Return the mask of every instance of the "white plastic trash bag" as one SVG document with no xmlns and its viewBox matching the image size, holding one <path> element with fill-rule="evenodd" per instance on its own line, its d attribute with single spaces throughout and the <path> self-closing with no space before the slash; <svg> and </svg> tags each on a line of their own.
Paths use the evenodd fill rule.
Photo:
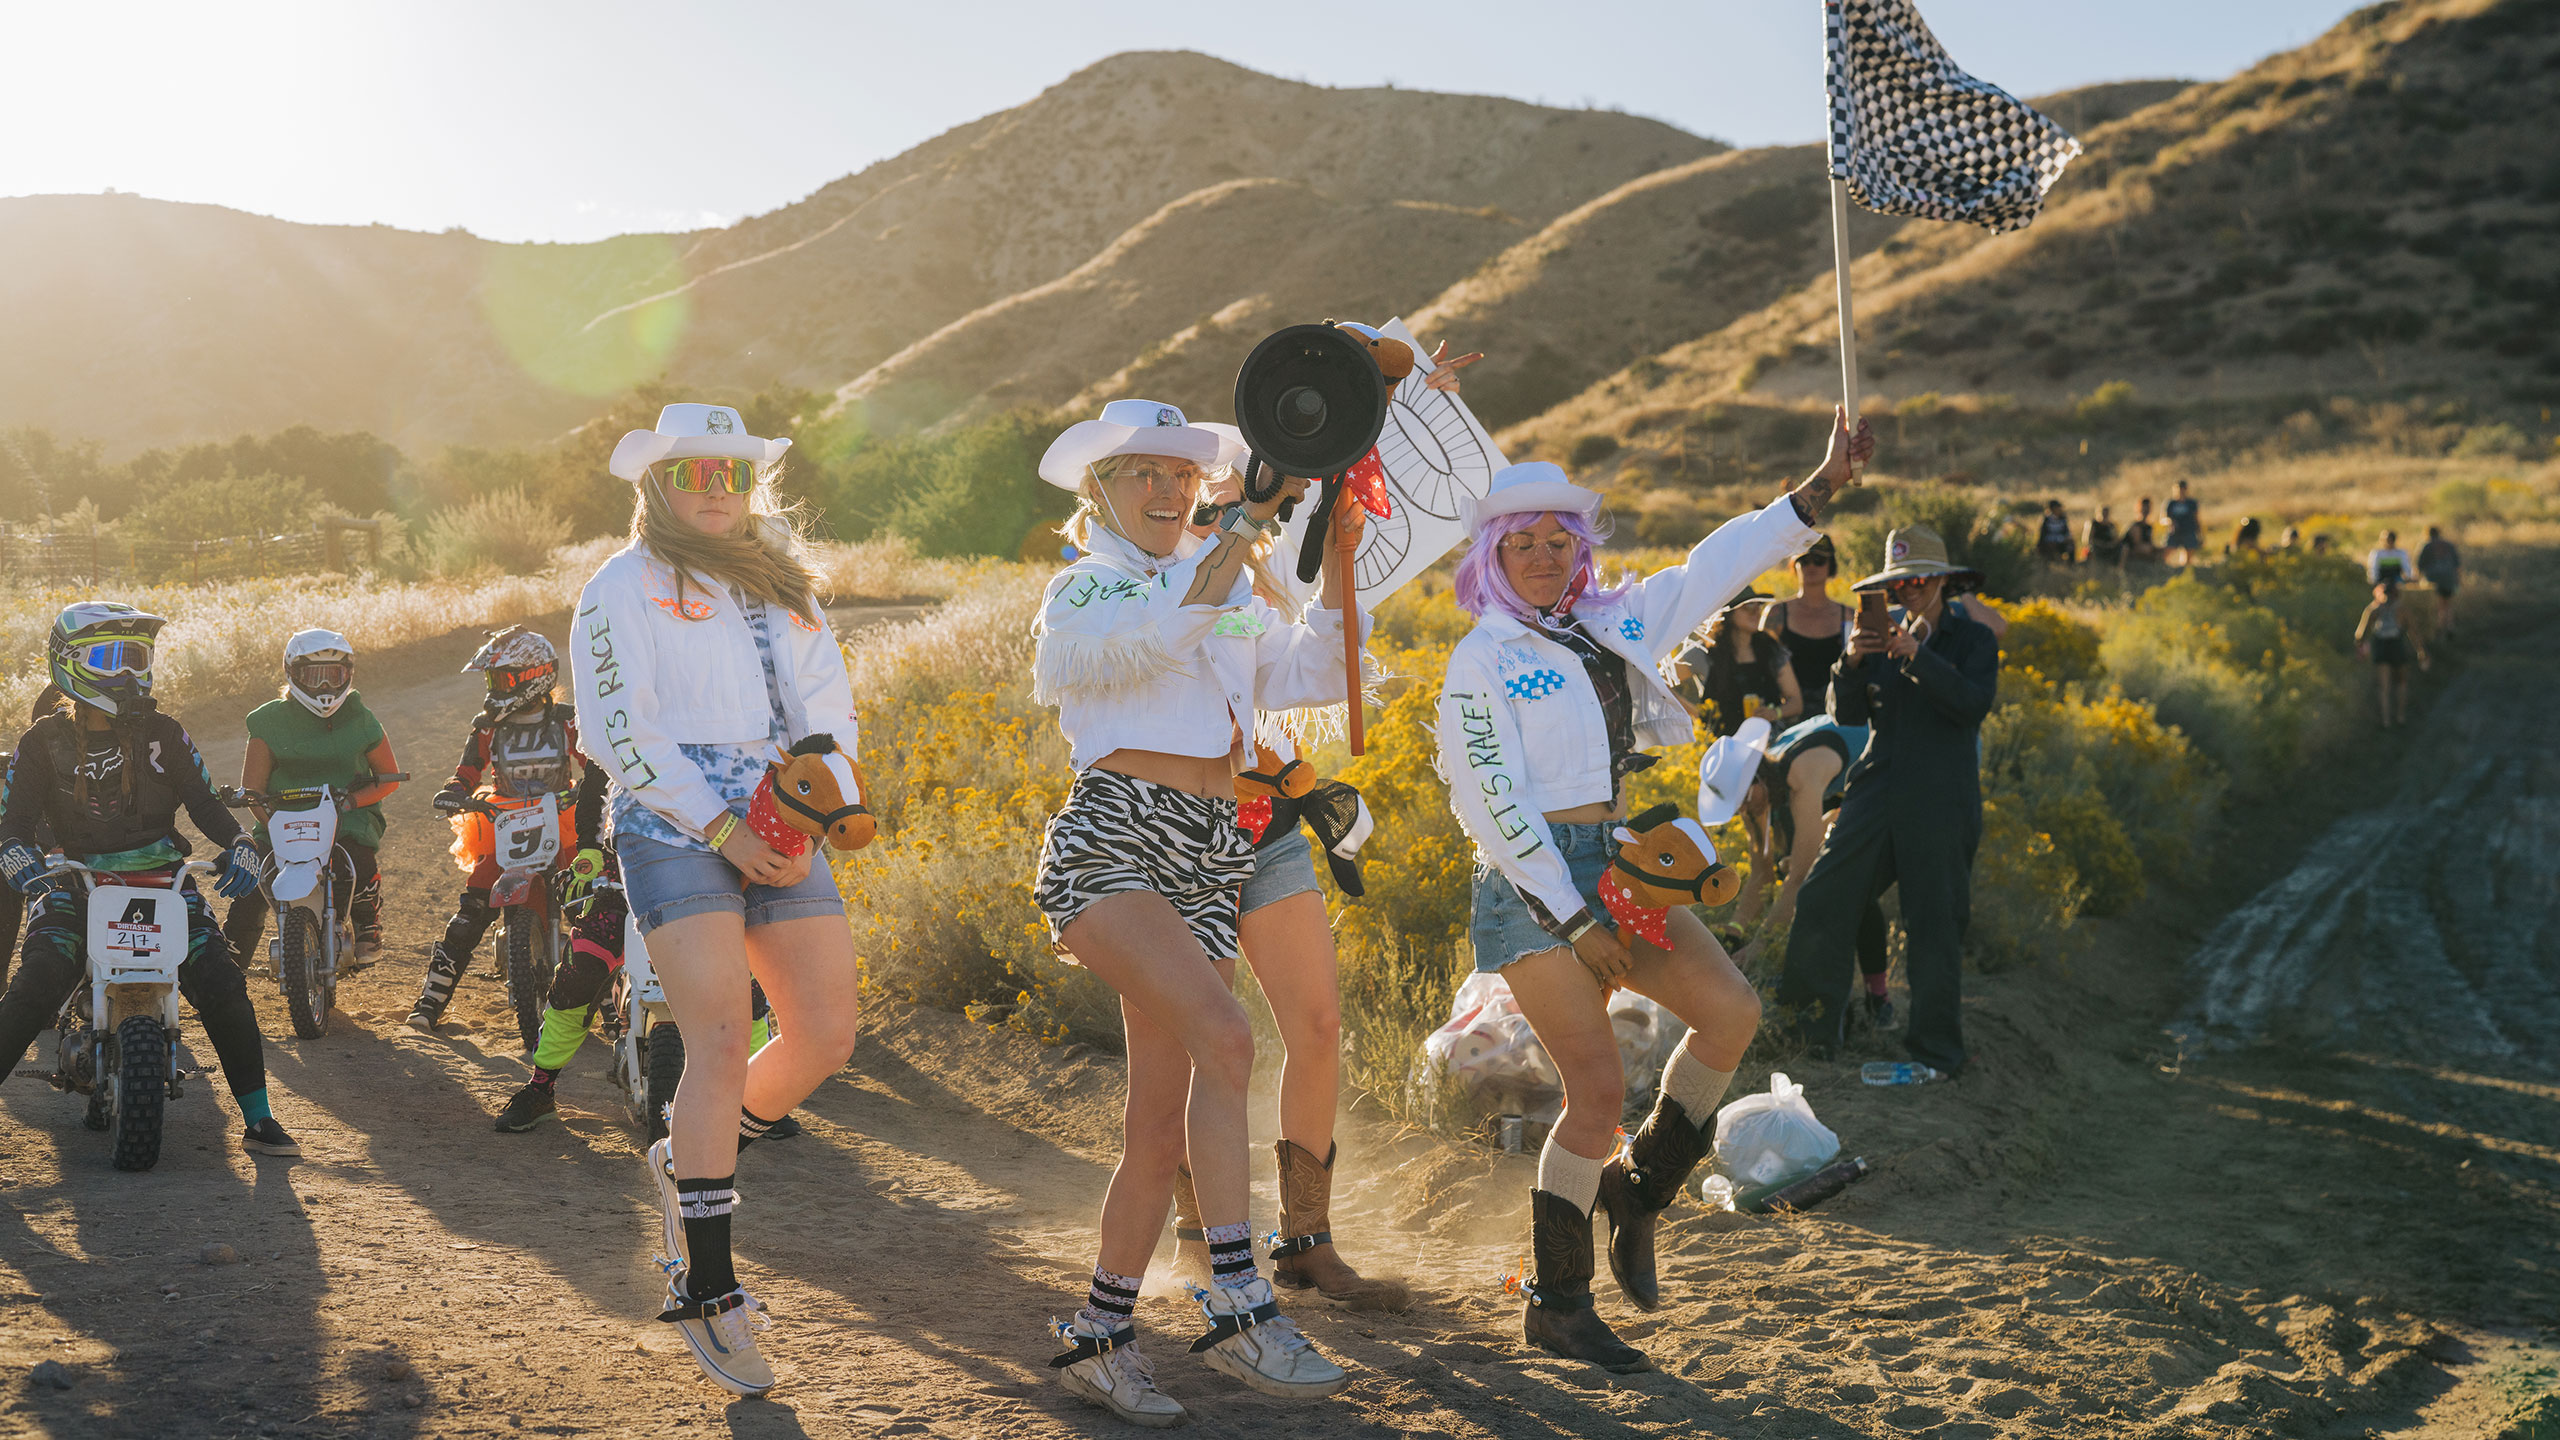
<svg viewBox="0 0 2560 1440">
<path fill-rule="evenodd" d="M 1424 1040 L 1423 1059 L 1429 1071 L 1453 1079 L 1480 1113 L 1521 1114 L 1530 1120 L 1551 1124 L 1561 1113 L 1564 1099 L 1561 1076 L 1499 974 L 1474 973 L 1463 982 L 1452 1002 L 1450 1020 Z M 1662 1006 L 1623 988 L 1611 996 L 1608 1008 L 1623 1067 L 1630 1106 L 1649 1102 L 1671 1050 L 1685 1037 L 1686 1028 Z"/>
<path fill-rule="evenodd" d="M 1800 1087 L 1782 1072 L 1771 1074 L 1768 1093 L 1749 1095 L 1722 1106 L 1717 1115 L 1714 1155 L 1721 1169 L 1740 1187 L 1774 1187 L 1812 1173 L 1833 1160 L 1842 1148 L 1838 1136 L 1816 1118 Z"/>
</svg>

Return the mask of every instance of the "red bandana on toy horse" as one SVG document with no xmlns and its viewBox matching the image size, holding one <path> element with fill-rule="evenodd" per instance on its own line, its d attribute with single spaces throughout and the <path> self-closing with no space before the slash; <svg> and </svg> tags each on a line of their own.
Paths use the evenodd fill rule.
<svg viewBox="0 0 2560 1440">
<path fill-rule="evenodd" d="M 1274 798 L 1301 799 L 1317 783 L 1316 773 L 1299 758 L 1282 762 L 1272 748 L 1256 743 L 1256 769 L 1239 774 L 1236 779 L 1237 823 L 1250 841 L 1258 845 L 1274 817 Z"/>
<path fill-rule="evenodd" d="M 791 747 L 783 763 L 771 765 L 751 796 L 746 821 L 751 830 L 783 855 L 796 857 L 804 852 L 811 837 L 820 838 L 840 851 L 858 850 L 875 838 L 876 821 L 863 803 L 864 787 L 859 765 L 840 750 L 830 734 L 809 736 Z"/>
<path fill-rule="evenodd" d="M 1668 950 L 1667 921 L 1671 905 L 1720 905 L 1730 901 L 1741 885 L 1738 873 L 1720 863 L 1712 841 L 1697 821 L 1680 816 L 1671 804 L 1651 808 L 1612 831 L 1620 851 L 1596 886 L 1605 905 L 1621 932 L 1631 931 L 1657 948 Z"/>
</svg>

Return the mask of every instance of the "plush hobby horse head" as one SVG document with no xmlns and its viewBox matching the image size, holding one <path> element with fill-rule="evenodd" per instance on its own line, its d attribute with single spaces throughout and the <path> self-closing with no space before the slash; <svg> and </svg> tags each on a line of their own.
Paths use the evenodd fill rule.
<svg viewBox="0 0 2560 1440">
<path fill-rule="evenodd" d="M 1713 843 L 1698 821 L 1678 815 L 1677 807 L 1666 803 L 1645 811 L 1613 831 L 1619 852 L 1598 886 L 1605 904 L 1621 930 L 1630 930 L 1659 948 L 1667 949 L 1667 908 L 1676 905 L 1723 905 L 1740 890 L 1740 874 L 1720 863 Z"/>
<path fill-rule="evenodd" d="M 840 750 L 831 735 L 817 733 L 793 744 L 781 763 L 770 765 L 750 800 L 747 822 L 757 835 L 785 855 L 796 856 L 804 851 L 810 838 L 816 838 L 844 853 L 862 849 L 876 836 L 876 820 L 864 804 L 864 780 L 858 763 Z"/>
<path fill-rule="evenodd" d="M 1269 746 L 1256 744 L 1256 769 L 1236 776 L 1237 824 L 1257 846 L 1274 823 L 1294 828 L 1303 821 L 1314 831 L 1339 889 L 1355 898 L 1366 894 L 1357 854 L 1375 825 L 1358 791 L 1344 782 L 1319 778 L 1312 766 L 1297 758 L 1283 762 Z"/>
</svg>

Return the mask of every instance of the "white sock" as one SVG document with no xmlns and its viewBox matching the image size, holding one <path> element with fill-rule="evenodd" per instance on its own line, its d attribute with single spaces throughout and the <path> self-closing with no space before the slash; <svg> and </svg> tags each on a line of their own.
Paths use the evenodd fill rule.
<svg viewBox="0 0 2560 1440">
<path fill-rule="evenodd" d="M 1588 1158 L 1577 1155 L 1562 1147 L 1551 1131 L 1540 1153 L 1537 1188 L 1572 1203 L 1581 1211 L 1588 1212 L 1596 1201 L 1600 1178 L 1608 1157 Z"/>
<path fill-rule="evenodd" d="M 1665 1067 L 1661 1083 L 1663 1097 L 1679 1102 L 1691 1122 L 1703 1128 L 1711 1121 L 1713 1114 L 1733 1079 L 1733 1072 L 1715 1070 L 1696 1058 L 1685 1038 Z"/>
</svg>

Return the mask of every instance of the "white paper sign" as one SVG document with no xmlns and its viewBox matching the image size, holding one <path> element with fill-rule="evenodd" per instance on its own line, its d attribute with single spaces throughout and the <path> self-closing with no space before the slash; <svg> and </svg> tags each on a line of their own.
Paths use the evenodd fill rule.
<svg viewBox="0 0 2560 1440">
<path fill-rule="evenodd" d="M 1426 352 L 1399 316 L 1381 327 L 1382 333 L 1412 347 L 1417 362 L 1414 371 L 1394 389 L 1378 448 L 1391 498 L 1391 517 L 1370 517 L 1354 563 L 1359 605 L 1368 610 L 1431 567 L 1467 537 L 1461 514 L 1464 501 L 1487 493 L 1492 476 L 1507 463 L 1491 437 L 1456 394 L 1429 388 L 1425 380 L 1433 368 Z M 1314 585 L 1297 586 L 1294 568 L 1313 509 L 1312 498 L 1299 506 L 1283 535 L 1277 564 L 1302 602 L 1317 593 Z"/>
</svg>

